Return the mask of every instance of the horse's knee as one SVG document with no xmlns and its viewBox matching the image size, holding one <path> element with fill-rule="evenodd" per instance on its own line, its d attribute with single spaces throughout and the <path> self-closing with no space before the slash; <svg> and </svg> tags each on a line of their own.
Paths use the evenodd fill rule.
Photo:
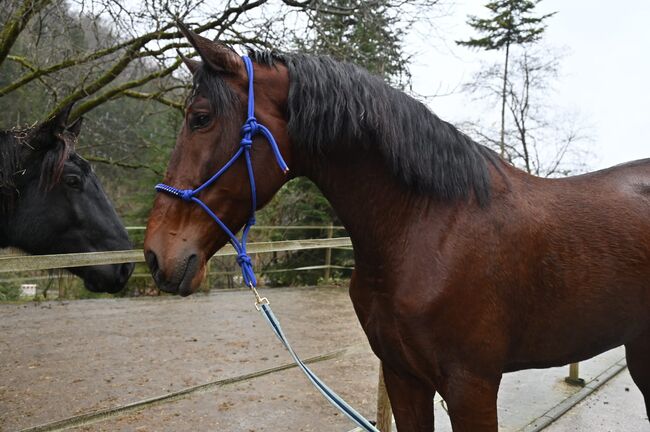
<svg viewBox="0 0 650 432">
<path fill-rule="evenodd" d="M 433 400 L 436 390 L 416 379 L 406 376 L 396 374 L 387 367 L 383 367 L 384 379 L 387 391 L 397 426 L 398 431 L 431 432 L 434 427 Z"/>
<path fill-rule="evenodd" d="M 459 374 L 450 378 L 447 383 L 444 398 L 448 406 L 450 418 L 454 432 L 494 432 L 498 430 L 497 407 L 497 394 L 501 377 L 492 379 L 477 377 L 467 374 Z"/>
</svg>

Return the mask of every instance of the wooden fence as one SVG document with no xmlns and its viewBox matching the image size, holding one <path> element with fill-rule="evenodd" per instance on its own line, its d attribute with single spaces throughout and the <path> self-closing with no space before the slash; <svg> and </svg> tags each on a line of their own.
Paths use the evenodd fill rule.
<svg viewBox="0 0 650 432">
<path fill-rule="evenodd" d="M 144 255 L 141 249 L 135 250 L 79 253 L 48 255 L 9 255 L 0 257 L 0 273 L 57 269 L 107 264 L 135 263 L 144 262 Z M 326 249 L 352 247 L 350 237 L 339 237 L 337 238 L 294 240 L 289 240 L 270 242 L 262 242 L 250 243 L 247 248 L 249 254 L 256 254 L 274 252 L 280 252 L 317 249 Z M 228 244 L 214 255 L 215 257 L 228 256 L 237 256 L 236 251 Z"/>
</svg>

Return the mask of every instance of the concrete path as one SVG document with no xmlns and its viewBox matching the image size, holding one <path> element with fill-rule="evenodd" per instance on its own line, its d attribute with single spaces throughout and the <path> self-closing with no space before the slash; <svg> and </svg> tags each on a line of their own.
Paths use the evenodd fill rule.
<svg viewBox="0 0 650 432">
<path fill-rule="evenodd" d="M 576 431 L 621 432 L 650 432 L 650 423 L 647 417 L 643 397 L 638 389 L 634 384 L 626 368 L 619 374 L 569 411 L 558 420 L 545 429 L 544 432 L 572 432 Z"/>
</svg>

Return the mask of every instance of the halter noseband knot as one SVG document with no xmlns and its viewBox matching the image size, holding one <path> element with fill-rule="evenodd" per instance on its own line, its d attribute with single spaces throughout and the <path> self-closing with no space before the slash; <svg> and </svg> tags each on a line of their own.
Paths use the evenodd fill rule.
<svg viewBox="0 0 650 432">
<path fill-rule="evenodd" d="M 191 201 L 194 194 L 194 190 L 190 189 L 184 189 L 186 190 L 182 190 L 178 191 L 180 192 L 179 196 L 182 200 L 187 202 Z"/>
<path fill-rule="evenodd" d="M 244 136 L 248 134 L 253 135 L 257 134 L 260 130 L 260 126 L 257 122 L 255 117 L 249 117 L 244 124 L 241 129 L 241 133 L 243 137 Z"/>
</svg>

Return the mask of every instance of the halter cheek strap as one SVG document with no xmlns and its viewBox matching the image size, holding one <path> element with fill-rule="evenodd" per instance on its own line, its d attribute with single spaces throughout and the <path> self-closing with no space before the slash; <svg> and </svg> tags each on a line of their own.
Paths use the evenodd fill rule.
<svg viewBox="0 0 650 432">
<path fill-rule="evenodd" d="M 253 141 L 253 136 L 261 134 L 266 138 L 275 156 L 276 161 L 283 172 L 287 173 L 289 169 L 280 152 L 277 144 L 271 132 L 264 126 L 258 123 L 254 114 L 254 91 L 253 84 L 254 80 L 252 63 L 249 57 L 242 56 L 248 75 L 248 102 L 247 119 L 241 129 L 242 138 L 238 149 L 228 162 L 209 179 L 196 189 L 180 189 L 160 183 L 154 187 L 157 191 L 166 193 L 179 198 L 184 201 L 197 203 L 218 225 L 230 237 L 230 242 L 237 253 L 237 262 L 241 268 L 244 284 L 252 289 L 256 299 L 256 308 L 260 311 L 271 327 L 273 331 L 287 349 L 300 369 L 305 373 L 308 378 L 324 396 L 331 403 L 365 431 L 370 432 L 379 432 L 373 425 L 350 406 L 316 376 L 300 359 L 291 347 L 270 307 L 268 300 L 260 297 L 256 289 L 257 283 L 250 258 L 247 253 L 246 248 L 247 237 L 250 229 L 255 223 L 255 213 L 257 205 L 256 188 L 250 153 Z M 235 235 L 223 222 L 197 195 L 211 185 L 243 155 L 245 160 L 251 189 L 251 212 L 249 218 L 244 226 L 241 241 Z"/>
</svg>

